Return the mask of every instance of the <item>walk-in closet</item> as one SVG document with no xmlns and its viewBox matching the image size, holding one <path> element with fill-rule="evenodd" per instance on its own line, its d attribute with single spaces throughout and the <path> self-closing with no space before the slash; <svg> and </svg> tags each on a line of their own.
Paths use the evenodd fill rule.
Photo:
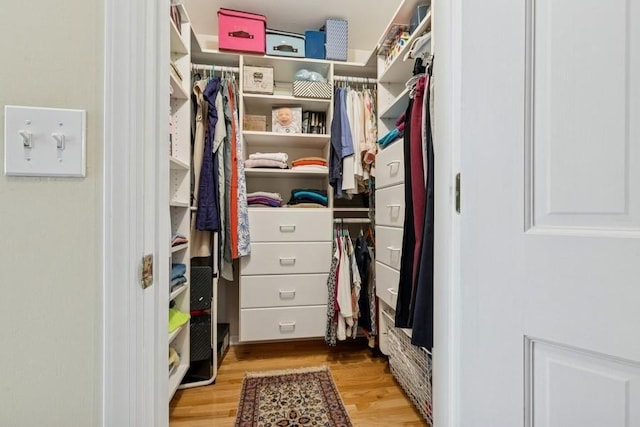
<svg viewBox="0 0 640 427">
<path fill-rule="evenodd" d="M 301 403 L 286 407 L 283 389 L 295 386 L 278 379 L 280 414 L 259 415 L 264 422 L 304 422 L 308 409 L 319 425 L 433 425 L 432 380 L 434 289 L 434 170 L 436 166 L 433 131 L 435 86 L 439 78 L 432 29 L 436 22 L 433 0 L 394 0 L 371 7 L 370 2 L 276 2 L 173 0 L 170 6 L 170 88 L 168 131 L 169 206 L 165 207 L 169 221 L 171 271 L 165 299 L 159 303 L 169 305 L 168 361 L 168 391 L 170 426 L 263 425 L 243 412 L 248 405 L 256 414 L 262 405 L 249 400 L 248 378 L 261 377 L 253 371 L 286 371 L 298 375 L 309 366 L 324 366 L 339 393 L 334 410 L 315 413 Z M 313 392 L 296 390 L 304 396 Z"/>
</svg>

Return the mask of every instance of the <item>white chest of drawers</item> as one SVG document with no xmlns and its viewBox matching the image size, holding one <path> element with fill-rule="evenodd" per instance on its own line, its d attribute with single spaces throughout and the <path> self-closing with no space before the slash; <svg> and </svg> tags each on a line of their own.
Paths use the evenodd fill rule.
<svg viewBox="0 0 640 427">
<path fill-rule="evenodd" d="M 249 212 L 251 242 L 251 255 L 242 258 L 240 266 L 240 319 L 239 338 L 241 342 L 307 338 L 324 336 L 326 326 L 327 282 L 331 259 L 332 212 L 328 209 L 262 208 L 251 208 Z"/>
<path fill-rule="evenodd" d="M 396 306 L 400 273 L 400 264 L 402 256 L 402 245 L 405 203 L 404 178 L 404 161 L 403 140 L 395 142 L 390 146 L 379 152 L 376 162 L 378 164 L 376 182 L 376 294 L 380 303 L 379 308 L 380 332 L 379 345 L 382 353 L 389 354 L 388 340 L 385 331 L 394 324 L 389 322 L 388 317 L 381 314 L 394 311 Z"/>
</svg>

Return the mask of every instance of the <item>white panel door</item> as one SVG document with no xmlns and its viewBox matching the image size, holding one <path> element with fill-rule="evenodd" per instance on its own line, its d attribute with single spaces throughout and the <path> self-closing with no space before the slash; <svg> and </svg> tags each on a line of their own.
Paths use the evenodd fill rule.
<svg viewBox="0 0 640 427">
<path fill-rule="evenodd" d="M 460 336 L 459 426 L 518 427 L 640 426 L 640 147 L 640 0 L 462 0 L 461 155 L 462 195 L 461 217 Z"/>
</svg>

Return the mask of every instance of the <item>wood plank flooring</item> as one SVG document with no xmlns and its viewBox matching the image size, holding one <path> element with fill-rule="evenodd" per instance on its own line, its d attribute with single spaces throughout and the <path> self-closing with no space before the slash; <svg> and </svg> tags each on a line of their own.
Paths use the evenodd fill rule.
<svg viewBox="0 0 640 427">
<path fill-rule="evenodd" d="M 423 426 L 427 425 L 390 373 L 386 359 L 380 356 L 375 356 L 362 340 L 341 343 L 335 348 L 330 348 L 322 341 L 307 341 L 238 345 L 230 348 L 219 370 L 216 383 L 209 386 L 177 391 L 170 405 L 170 427 L 228 427 L 234 425 L 243 376 L 248 371 L 260 371 L 301 367 L 328 365 L 354 427 L 383 426 L 387 427 L 404 426 Z"/>
</svg>

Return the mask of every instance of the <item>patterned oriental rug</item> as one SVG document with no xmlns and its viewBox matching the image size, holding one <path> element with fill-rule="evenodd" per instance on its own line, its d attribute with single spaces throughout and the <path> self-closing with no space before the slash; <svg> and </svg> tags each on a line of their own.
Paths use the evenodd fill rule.
<svg viewBox="0 0 640 427">
<path fill-rule="evenodd" d="M 247 373 L 244 378 L 235 426 L 240 427 L 277 427 L 310 426 L 341 427 L 353 427 L 327 366 L 308 368 L 280 371 Z"/>
</svg>

